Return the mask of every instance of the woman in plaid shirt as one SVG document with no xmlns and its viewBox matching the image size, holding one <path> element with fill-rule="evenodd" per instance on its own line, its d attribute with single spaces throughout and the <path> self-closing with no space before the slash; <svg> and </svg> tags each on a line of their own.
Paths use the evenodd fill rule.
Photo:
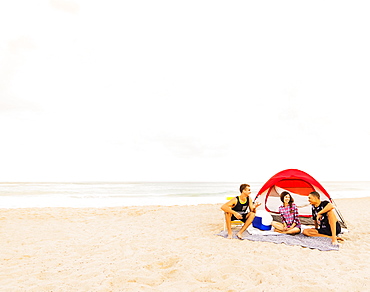
<svg viewBox="0 0 370 292">
<path fill-rule="evenodd" d="M 280 194 L 280 199 L 283 203 L 283 205 L 279 207 L 279 212 L 281 216 L 282 223 L 274 221 L 273 220 L 272 225 L 275 229 L 273 230 L 280 233 L 289 234 L 296 234 L 301 232 L 301 224 L 299 218 L 297 205 L 293 204 L 294 200 L 288 192 L 285 191 Z"/>
</svg>

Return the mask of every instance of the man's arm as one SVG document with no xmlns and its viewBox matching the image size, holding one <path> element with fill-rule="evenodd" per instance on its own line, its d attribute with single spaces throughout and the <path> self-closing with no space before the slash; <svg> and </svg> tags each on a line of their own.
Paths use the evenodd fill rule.
<svg viewBox="0 0 370 292">
<path fill-rule="evenodd" d="M 323 214 L 324 214 L 334 209 L 335 207 L 330 203 L 328 203 L 322 210 L 317 213 L 317 220 L 319 220 Z"/>
<path fill-rule="evenodd" d="M 236 217 L 236 218 L 241 219 L 243 218 L 239 213 L 231 209 L 237 204 L 237 200 L 238 199 L 234 198 L 222 205 L 221 209 L 226 213 L 230 213 Z"/>
<path fill-rule="evenodd" d="M 249 207 L 250 211 L 256 213 L 256 208 L 260 206 L 261 204 L 262 203 L 258 203 L 254 204 L 251 198 L 249 196 Z"/>
</svg>

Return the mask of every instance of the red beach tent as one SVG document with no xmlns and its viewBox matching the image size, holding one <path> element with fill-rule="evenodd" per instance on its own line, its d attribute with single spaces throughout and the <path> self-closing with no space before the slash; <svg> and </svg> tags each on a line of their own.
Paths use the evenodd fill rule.
<svg viewBox="0 0 370 292">
<path fill-rule="evenodd" d="M 342 226 L 347 227 L 339 211 L 330 195 L 318 181 L 308 174 L 298 169 L 288 169 L 277 173 L 268 180 L 262 187 L 256 196 L 255 202 L 260 202 L 262 207 L 267 211 L 273 214 L 279 214 L 278 210 L 282 203 L 280 200 L 280 193 L 287 190 L 293 198 L 296 205 L 297 205 L 300 217 L 307 218 L 311 217 L 311 206 L 308 202 L 308 195 L 313 191 L 320 193 L 320 199 L 329 201 L 335 206 L 335 210 L 338 220 Z"/>
</svg>

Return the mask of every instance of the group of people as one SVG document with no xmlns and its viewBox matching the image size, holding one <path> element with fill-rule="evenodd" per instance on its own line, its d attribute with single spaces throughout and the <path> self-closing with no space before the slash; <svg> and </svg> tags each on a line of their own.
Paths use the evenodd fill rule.
<svg viewBox="0 0 370 292">
<path fill-rule="evenodd" d="M 308 228 L 303 230 L 302 233 L 307 236 L 311 236 L 330 237 L 333 245 L 338 245 L 338 240 L 342 239 L 336 236 L 341 232 L 341 227 L 334 212 L 334 206 L 328 201 L 321 201 L 319 192 L 313 191 L 308 195 L 308 201 L 312 207 L 312 216 L 315 228 Z M 221 207 L 225 214 L 226 225 L 228 233 L 228 238 L 232 238 L 233 235 L 231 227 L 231 221 L 236 220 L 241 220 L 244 224 L 236 235 L 236 238 L 243 239 L 243 233 L 251 224 L 256 214 L 256 210 L 262 203 L 254 204 L 250 196 L 251 193 L 249 184 L 242 184 L 240 187 L 240 195 L 233 198 Z M 273 221 L 271 224 L 276 232 L 293 235 L 301 232 L 301 224 L 297 207 L 294 203 L 294 199 L 289 192 L 285 191 L 280 194 L 280 199 L 283 204 L 279 207 L 279 211 L 281 218 L 281 222 Z"/>
</svg>

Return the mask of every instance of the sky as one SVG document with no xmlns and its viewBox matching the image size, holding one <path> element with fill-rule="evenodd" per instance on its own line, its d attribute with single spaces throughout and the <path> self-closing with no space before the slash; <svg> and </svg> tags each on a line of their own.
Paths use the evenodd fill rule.
<svg viewBox="0 0 370 292">
<path fill-rule="evenodd" d="M 0 182 L 41 181 L 205 181 L 264 182 L 281 170 L 295 168 L 305 171 L 320 181 L 369 181 L 370 117 L 369 113 L 370 87 L 369 1 L 176 1 L 14 0 L 0 3 L 0 46 Z"/>
</svg>

